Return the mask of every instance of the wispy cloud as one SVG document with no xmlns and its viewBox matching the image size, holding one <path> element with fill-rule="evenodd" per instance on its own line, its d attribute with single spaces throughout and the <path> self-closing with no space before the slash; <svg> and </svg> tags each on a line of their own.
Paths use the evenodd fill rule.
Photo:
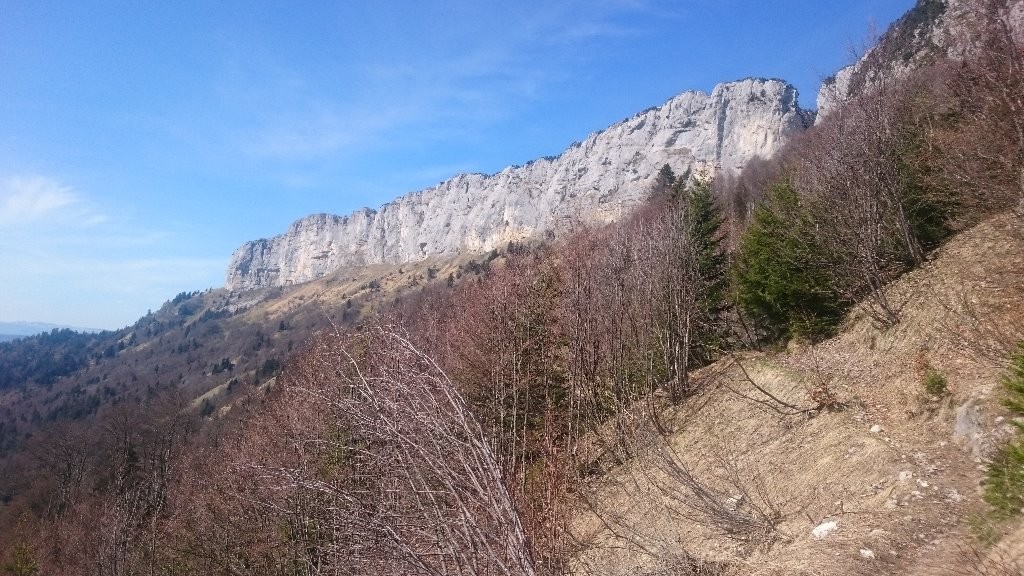
<svg viewBox="0 0 1024 576">
<path fill-rule="evenodd" d="M 75 224 L 87 227 L 99 225 L 106 221 L 107 217 L 87 206 L 82 197 L 73 187 L 52 178 L 40 175 L 10 176 L 0 181 L 0 225 L 36 225 L 43 223 Z"/>
<path fill-rule="evenodd" d="M 156 257 L 90 258 L 88 254 L 55 252 L 37 254 L 6 251 L 0 254 L 0 279 L 7 288 L 4 299 L 0 299 L 0 319 L 36 319 L 85 326 L 112 329 L 127 325 L 177 292 L 221 285 L 226 259 L 176 257 L 172 256 Z"/>
<path fill-rule="evenodd" d="M 670 17 L 670 13 L 654 3 L 643 0 L 587 0 L 579 2 L 560 3 L 532 15 L 533 20 L 528 27 L 530 44 L 535 45 L 542 43 L 561 45 L 576 45 L 616 38 L 642 36 L 645 32 L 643 28 L 622 23 L 638 15 Z"/>
<path fill-rule="evenodd" d="M 54 251 L 30 250 L 16 254 L 10 254 L 0 257 L 0 261 L 17 269 L 20 275 L 46 278 L 63 277 L 75 278 L 76 287 L 90 286 L 120 292 L 130 292 L 147 287 L 172 285 L 198 277 L 204 278 L 221 275 L 227 264 L 226 258 L 213 258 L 170 256 L 136 256 L 122 252 L 106 258 L 101 258 L 85 254 Z M 115 277 L 118 282 L 110 282 Z"/>
<path fill-rule="evenodd" d="M 0 183 L 0 223 L 8 224 L 19 223 L 29 223 L 50 217 L 64 208 L 76 204 L 79 200 L 72 188 L 57 181 L 43 176 L 18 176 L 7 178 Z"/>
<path fill-rule="evenodd" d="M 336 153 L 347 147 L 365 146 L 370 138 L 398 121 L 393 118 L 395 111 L 382 111 L 376 114 L 365 112 L 358 113 L 324 106 L 303 106 L 299 103 L 294 110 L 286 110 L 267 120 L 261 125 L 240 131 L 238 138 L 244 151 L 257 157 L 284 160 L 296 160 Z"/>
<path fill-rule="evenodd" d="M 66 186 L 45 186 L 46 178 L 33 185 L 15 184 L 13 194 L 9 180 L 4 181 L 0 234 L 4 239 L 4 250 L 0 251 L 0 284 L 5 286 L 5 298 L 0 299 L 0 319 L 37 319 L 85 326 L 114 328 L 130 322 L 177 291 L 220 285 L 227 257 L 181 256 L 175 247 L 183 242 L 181 235 L 163 228 L 153 230 L 153 225 L 166 226 L 165 222 L 142 225 L 120 218 L 95 226 L 103 217 L 90 207 L 89 199 Z M 16 217 L 33 224 L 24 226 L 7 226 L 8 219 Z"/>
<path fill-rule="evenodd" d="M 232 44 L 227 51 L 231 54 L 217 90 L 222 102 L 234 112 L 226 137 L 242 155 L 285 164 L 322 160 L 382 147 L 430 145 L 427 141 L 477 135 L 541 95 L 552 93 L 552 86 L 574 80 L 576 58 L 585 57 L 587 45 L 607 39 L 640 36 L 644 30 L 621 24 L 625 15 L 652 11 L 650 3 L 644 0 L 603 0 L 595 3 L 579 1 L 527 11 L 515 9 L 500 12 L 507 17 L 493 33 L 481 34 L 479 21 L 458 15 L 445 21 L 445 26 L 459 42 L 439 40 L 425 33 L 426 25 L 411 23 L 424 29 L 404 29 L 414 50 L 401 45 L 368 52 L 363 60 L 352 62 L 340 76 L 324 76 L 304 62 L 255 46 L 251 51 Z M 550 57 L 552 45 L 558 45 L 557 58 Z"/>
</svg>

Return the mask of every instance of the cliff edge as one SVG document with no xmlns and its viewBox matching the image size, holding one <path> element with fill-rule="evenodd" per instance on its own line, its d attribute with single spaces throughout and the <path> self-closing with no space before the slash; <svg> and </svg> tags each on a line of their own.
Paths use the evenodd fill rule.
<svg viewBox="0 0 1024 576">
<path fill-rule="evenodd" d="M 295 221 L 283 235 L 248 242 L 234 252 L 227 273 L 226 286 L 230 291 L 289 285 L 315 279 L 344 267 L 417 261 L 423 258 L 489 250 L 507 243 L 557 232 L 567 225 L 604 223 L 615 220 L 643 200 L 660 167 L 668 163 L 679 175 L 704 170 L 738 170 L 754 156 L 769 157 L 791 136 L 813 124 L 813 114 L 798 107 L 796 89 L 782 80 L 747 79 L 718 85 L 710 94 L 689 91 L 575 143 L 555 158 L 543 158 L 490 175 L 461 174 L 428 189 L 407 194 L 375 210 L 366 207 L 347 216 L 316 214 Z"/>
</svg>

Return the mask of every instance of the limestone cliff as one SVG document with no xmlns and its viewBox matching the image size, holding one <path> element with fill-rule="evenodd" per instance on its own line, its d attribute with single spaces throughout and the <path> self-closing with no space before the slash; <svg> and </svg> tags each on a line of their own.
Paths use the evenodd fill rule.
<svg viewBox="0 0 1024 576">
<path fill-rule="evenodd" d="M 403 196 L 375 210 L 366 208 L 345 216 L 318 214 L 298 220 L 283 235 L 247 242 L 234 253 L 227 274 L 226 287 L 234 291 L 309 281 L 347 266 L 415 261 L 432 255 L 449 255 L 469 251 L 486 251 L 513 241 L 557 232 L 570 223 L 600 223 L 614 220 L 641 201 L 661 166 L 668 164 L 679 174 L 703 170 L 737 170 L 755 156 L 769 157 L 784 144 L 788 136 L 803 130 L 813 121 L 813 116 L 798 107 L 796 89 L 779 80 L 749 79 L 717 85 L 711 93 L 687 92 L 574 144 L 557 157 L 539 159 L 522 166 L 509 167 L 494 175 L 462 174 L 428 189 Z"/>
<path fill-rule="evenodd" d="M 886 81 L 891 81 L 939 58 L 949 57 L 955 60 L 969 56 L 978 50 L 978 4 L 972 0 L 918 0 L 911 9 L 891 25 L 872 47 L 856 62 L 842 69 L 823 83 L 817 96 L 817 121 L 821 120 L 848 100 Z M 1006 0 L 1004 16 L 1007 25 L 1018 37 L 1024 34 L 1024 0 Z"/>
<path fill-rule="evenodd" d="M 951 33 L 953 24 L 963 13 L 963 8 L 957 0 L 952 8 L 950 0 L 917 0 L 914 7 L 891 25 L 872 47 L 856 62 L 839 70 L 836 74 L 823 82 L 816 99 L 819 121 L 845 101 L 884 79 L 898 77 L 938 55 L 949 53 L 957 43 L 957 35 Z"/>
</svg>

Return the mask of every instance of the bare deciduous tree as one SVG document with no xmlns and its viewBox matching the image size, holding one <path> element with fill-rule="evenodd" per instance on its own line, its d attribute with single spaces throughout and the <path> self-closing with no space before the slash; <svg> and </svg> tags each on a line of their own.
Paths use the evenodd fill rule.
<svg viewBox="0 0 1024 576">
<path fill-rule="evenodd" d="M 794 183 L 805 200 L 815 225 L 813 233 L 820 250 L 821 268 L 829 270 L 839 292 L 849 301 L 865 300 L 865 309 L 878 324 L 889 327 L 899 321 L 900 303 L 891 301 L 883 286 L 906 268 L 922 264 L 926 250 L 942 239 L 950 200 L 945 190 L 927 177 L 930 123 L 937 112 L 930 87 L 917 76 L 903 79 L 876 79 L 867 90 L 827 116 L 815 130 L 798 143 L 791 162 Z"/>
<path fill-rule="evenodd" d="M 1021 42 L 1024 34 L 1024 21 L 1017 5 L 1007 0 L 971 0 L 966 3 L 965 33 L 974 38 L 976 42 L 950 76 L 949 85 L 957 103 L 955 121 L 943 135 L 942 146 L 945 155 L 944 172 L 979 209 L 1000 209 L 1016 204 L 1018 212 L 1024 214 L 1024 47 Z"/>
<path fill-rule="evenodd" d="M 228 515 L 228 523 L 218 522 L 232 542 L 226 548 L 219 543 L 191 542 L 189 557 L 209 559 L 209 566 L 231 573 L 245 572 L 249 566 L 292 566 L 299 573 L 365 574 L 370 573 L 423 574 L 534 575 L 534 557 L 503 471 L 491 443 L 466 401 L 438 365 L 398 331 L 381 325 L 352 336 L 328 336 L 321 339 L 287 371 L 276 414 L 260 427 L 267 434 L 276 426 L 280 438 L 266 440 L 257 435 L 242 444 L 221 484 L 224 500 L 210 502 Z M 270 524 L 259 521 L 260 515 L 271 517 Z"/>
</svg>

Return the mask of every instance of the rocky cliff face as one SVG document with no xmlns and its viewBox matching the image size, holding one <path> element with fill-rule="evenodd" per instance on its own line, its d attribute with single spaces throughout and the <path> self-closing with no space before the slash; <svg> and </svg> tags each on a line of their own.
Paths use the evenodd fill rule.
<svg viewBox="0 0 1024 576">
<path fill-rule="evenodd" d="M 850 98 L 859 94 L 882 79 L 900 76 L 938 55 L 946 55 L 957 44 L 957 35 L 952 33 L 952 27 L 964 13 L 959 0 L 917 0 L 915 6 L 889 27 L 874 46 L 855 63 L 840 70 L 832 77 L 823 82 L 816 100 L 819 121 Z"/>
<path fill-rule="evenodd" d="M 317 214 L 295 221 L 284 235 L 247 242 L 234 253 L 227 274 L 226 287 L 234 291 L 309 281 L 343 267 L 379 263 L 402 263 L 436 255 L 450 255 L 468 251 L 486 251 L 513 241 L 558 231 L 570 223 L 596 224 L 615 220 L 643 199 L 659 169 L 667 163 L 679 174 L 704 170 L 737 170 L 754 156 L 770 157 L 792 135 L 807 128 L 814 116 L 798 108 L 796 89 L 779 80 L 749 79 L 716 86 L 712 93 L 687 92 L 570 146 L 561 155 L 507 168 L 494 175 L 462 174 L 428 189 L 403 196 L 377 210 L 363 209 L 346 216 Z"/>
<path fill-rule="evenodd" d="M 818 122 L 848 100 L 886 80 L 890 81 L 942 57 L 961 59 L 978 51 L 977 41 L 978 3 L 973 0 L 917 0 L 915 6 L 889 27 L 874 46 L 855 63 L 842 69 L 823 83 L 817 96 Z M 1005 22 L 1019 39 L 1024 34 L 1024 0 L 1005 0 Z"/>
</svg>

